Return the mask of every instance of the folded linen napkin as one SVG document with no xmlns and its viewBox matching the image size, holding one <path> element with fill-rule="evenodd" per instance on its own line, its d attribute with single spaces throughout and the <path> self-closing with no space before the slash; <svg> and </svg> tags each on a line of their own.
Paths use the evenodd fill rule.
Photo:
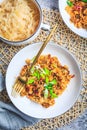
<svg viewBox="0 0 87 130">
<path fill-rule="evenodd" d="M 36 123 L 42 119 L 40 119 L 34 118 L 26 115 L 21 112 L 11 103 L 5 103 L 1 101 L 0 102 L 0 130 L 19 130 L 24 127 L 29 127 L 27 126 L 32 125 Z M 5 87 L 5 81 L 3 76 L 0 72 L 0 93 Z"/>
</svg>

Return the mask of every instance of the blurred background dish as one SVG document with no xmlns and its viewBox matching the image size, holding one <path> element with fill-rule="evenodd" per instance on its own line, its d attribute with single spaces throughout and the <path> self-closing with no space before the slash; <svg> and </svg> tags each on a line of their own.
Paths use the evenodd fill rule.
<svg viewBox="0 0 87 130">
<path fill-rule="evenodd" d="M 83 21 L 85 19 L 85 26 L 81 25 L 81 23 L 82 22 L 78 22 L 78 19 L 75 19 L 76 16 L 81 17 L 78 13 L 77 9 L 81 11 L 78 12 L 81 12 L 82 11 L 82 7 L 86 7 L 85 13 L 86 13 L 87 7 L 85 6 L 87 3 L 81 1 L 80 3 L 78 0 L 76 1 L 79 3 L 77 3 L 73 0 L 72 1 L 68 0 L 61 0 L 63 1 L 59 0 L 59 10 L 63 20 L 68 27 L 75 33 L 80 36 L 84 38 L 87 38 L 87 22 L 86 24 L 87 20 L 84 18 Z M 70 16 L 70 12 L 72 16 L 73 14 L 73 17 Z M 71 9 L 73 8 L 73 10 L 71 13 Z M 74 14 L 77 13 L 77 15 Z M 79 21 L 80 21 L 80 17 L 79 19 Z M 77 7 L 78 4 L 78 9 Z M 85 17 L 87 17 L 86 15 Z"/>
<path fill-rule="evenodd" d="M 41 28 L 41 27 L 45 26 L 46 29 L 50 28 L 49 27 L 42 24 L 42 11 L 40 7 L 40 6 L 37 1 L 33 0 L 27 1 L 29 0 L 17 0 L 19 1 L 15 0 L 14 1 L 12 0 L 7 0 L 9 1 L 3 0 L 2 2 L 0 1 L 1 5 L 0 3 L 0 23 L 1 27 L 0 32 L 0 39 L 9 44 L 14 45 L 20 45 L 25 43 L 29 43 L 28 42 L 33 40 L 38 34 Z"/>
</svg>

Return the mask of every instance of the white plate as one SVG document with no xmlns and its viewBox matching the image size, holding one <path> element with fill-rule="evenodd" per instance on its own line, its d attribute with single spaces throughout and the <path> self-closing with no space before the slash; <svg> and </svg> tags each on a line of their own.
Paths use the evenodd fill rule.
<svg viewBox="0 0 87 130">
<path fill-rule="evenodd" d="M 14 83 L 17 76 L 18 76 L 21 69 L 25 63 L 25 60 L 28 58 L 32 58 L 36 55 L 42 44 L 40 43 L 37 43 L 30 45 L 26 47 L 21 50 L 14 56 L 9 65 L 7 70 L 6 77 L 6 86 L 8 94 L 10 98 L 13 103 L 19 110 L 28 115 L 33 117 L 40 118 L 50 118 L 61 115 L 62 114 L 71 108 L 77 99 L 78 96 L 80 92 L 81 82 L 81 76 L 79 67 L 74 57 L 65 49 L 55 43 L 48 43 L 42 54 L 50 54 L 59 58 L 59 62 L 60 61 L 62 65 L 68 65 L 69 69 L 71 73 L 71 74 L 75 74 L 75 77 L 71 79 L 71 80 L 67 88 L 62 95 L 57 98 L 56 97 L 56 101 L 55 105 L 49 108 L 45 108 L 38 104 L 31 101 L 25 97 L 21 97 L 15 98 L 11 96 L 12 87 Z"/>
<path fill-rule="evenodd" d="M 59 4 L 58 7 L 59 5 L 59 10 L 64 22 L 65 22 L 66 25 L 75 33 L 84 38 L 87 38 L 87 30 L 81 28 L 81 29 L 76 28 L 73 23 L 70 22 L 70 16 L 65 10 L 65 8 L 67 5 L 66 1 L 68 0 L 59 0 Z"/>
</svg>

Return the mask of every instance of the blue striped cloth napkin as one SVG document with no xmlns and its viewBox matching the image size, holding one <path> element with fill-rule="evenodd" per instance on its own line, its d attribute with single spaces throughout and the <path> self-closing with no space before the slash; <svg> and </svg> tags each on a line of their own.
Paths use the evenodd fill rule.
<svg viewBox="0 0 87 130">
<path fill-rule="evenodd" d="M 12 103 L 5 103 L 1 101 L 0 102 L 0 129 L 3 130 L 19 130 L 24 127 L 29 127 L 27 126 L 34 125 L 36 123 L 42 119 L 40 119 L 34 118 L 26 115 L 21 112 L 16 108 L 15 107 Z M 4 88 L 5 90 L 5 81 L 3 76 L 0 72 L 0 93 Z"/>
</svg>

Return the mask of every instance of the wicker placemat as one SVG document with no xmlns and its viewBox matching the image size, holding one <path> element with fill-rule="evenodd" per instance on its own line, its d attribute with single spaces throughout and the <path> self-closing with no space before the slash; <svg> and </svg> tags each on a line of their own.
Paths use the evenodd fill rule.
<svg viewBox="0 0 87 130">
<path fill-rule="evenodd" d="M 61 45 L 68 49 L 76 58 L 80 65 L 82 73 L 83 85 L 81 93 L 78 100 L 72 108 L 68 111 L 62 115 L 51 119 L 45 119 L 38 123 L 33 126 L 29 126 L 28 128 L 24 128 L 23 130 L 50 130 L 59 127 L 63 126 L 71 121 L 80 115 L 87 107 L 87 100 L 86 96 L 87 92 L 86 86 L 87 88 L 87 39 L 84 39 L 80 37 L 75 34 L 66 26 L 62 20 L 62 19 L 58 11 L 56 10 L 49 10 L 43 9 L 43 18 L 44 23 L 46 23 L 50 24 L 51 28 L 57 21 L 58 25 L 57 31 L 52 38 L 52 41 L 56 42 L 56 43 Z M 5 43 L 1 42 L 0 43 L 0 68 L 4 75 L 5 75 L 7 67 L 9 63 L 12 58 L 20 49 L 24 47 L 25 46 L 18 47 L 6 45 Z M 41 30 L 39 35 L 35 40 L 30 43 L 27 44 L 30 44 L 36 42 L 44 41 L 46 38 L 49 32 Z M 2 100 L 6 102 L 10 102 L 10 100 L 7 95 L 6 91 L 2 91 L 4 92 L 0 93 L 0 100 Z"/>
</svg>

